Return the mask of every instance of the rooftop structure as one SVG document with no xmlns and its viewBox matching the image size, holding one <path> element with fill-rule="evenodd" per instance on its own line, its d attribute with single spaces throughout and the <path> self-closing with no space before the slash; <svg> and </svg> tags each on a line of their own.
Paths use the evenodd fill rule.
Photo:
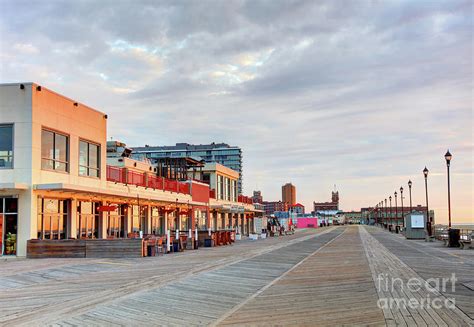
<svg viewBox="0 0 474 327">
<path fill-rule="evenodd" d="M 224 143 L 197 144 L 177 143 L 173 146 L 152 146 L 146 145 L 143 147 L 133 147 L 132 157 L 140 159 L 147 158 L 153 161 L 160 158 L 198 157 L 208 163 L 216 162 L 225 166 L 239 173 L 238 188 L 238 193 L 242 194 L 242 181 L 243 177 L 242 170 L 242 151 L 240 147 L 234 146 Z"/>
<path fill-rule="evenodd" d="M 338 191 L 333 191 L 332 193 L 332 197 L 331 202 L 322 202 L 316 203 L 318 202 L 313 202 L 313 210 L 314 212 L 332 210 L 339 210 L 339 195 Z"/>
</svg>

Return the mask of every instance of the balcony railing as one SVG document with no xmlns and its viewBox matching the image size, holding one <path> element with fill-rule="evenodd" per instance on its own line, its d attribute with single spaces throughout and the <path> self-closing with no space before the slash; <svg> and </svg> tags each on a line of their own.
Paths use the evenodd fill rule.
<svg viewBox="0 0 474 327">
<path fill-rule="evenodd" d="M 190 189 L 188 183 L 184 183 L 177 181 L 155 176 L 133 171 L 129 171 L 125 168 L 118 167 L 112 166 L 107 166 L 107 180 L 113 182 L 117 183 L 134 185 L 149 188 L 185 194 L 190 194 Z"/>
<path fill-rule="evenodd" d="M 186 194 L 191 194 L 190 184 L 177 181 L 144 173 L 127 170 L 126 168 L 111 166 L 107 166 L 107 180 L 116 183 L 140 186 L 142 187 L 179 193 Z M 209 198 L 216 199 L 216 189 L 211 189 L 209 190 L 207 186 L 203 188 L 204 185 L 195 184 L 194 187 L 195 191 L 200 193 L 199 199 L 204 199 L 208 196 L 203 196 L 202 192 L 209 192 Z M 247 204 L 253 204 L 252 198 L 247 196 L 239 195 L 236 202 Z"/>
<path fill-rule="evenodd" d="M 251 204 L 253 203 L 252 198 L 246 196 L 240 195 L 238 197 L 238 202 L 244 203 L 247 204 Z"/>
</svg>

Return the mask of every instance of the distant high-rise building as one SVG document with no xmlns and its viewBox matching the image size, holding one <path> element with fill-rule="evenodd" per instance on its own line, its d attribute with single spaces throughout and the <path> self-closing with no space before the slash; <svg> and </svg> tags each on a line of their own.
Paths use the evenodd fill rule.
<svg viewBox="0 0 474 327">
<path fill-rule="evenodd" d="M 261 194 L 261 191 L 254 191 L 253 194 L 253 198 L 252 196 L 253 203 L 263 203 L 263 198 Z"/>
<path fill-rule="evenodd" d="M 288 183 L 282 186 L 282 202 L 285 202 L 292 206 L 296 204 L 296 187 L 290 183 Z"/>
<path fill-rule="evenodd" d="M 186 143 L 176 143 L 176 146 L 155 146 L 133 147 L 132 157 L 138 159 L 149 158 L 153 163 L 153 159 L 165 158 L 194 157 L 198 157 L 209 163 L 216 162 L 225 166 L 239 173 L 238 188 L 238 193 L 242 194 L 242 151 L 240 147 L 235 146 L 231 146 L 225 143 L 216 143 L 195 145 Z"/>
</svg>

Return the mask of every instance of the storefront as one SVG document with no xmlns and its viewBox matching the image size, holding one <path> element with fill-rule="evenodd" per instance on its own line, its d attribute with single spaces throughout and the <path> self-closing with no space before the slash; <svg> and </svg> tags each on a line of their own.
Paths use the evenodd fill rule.
<svg viewBox="0 0 474 327">
<path fill-rule="evenodd" d="M 18 199 L 11 197 L 0 197 L 0 249 L 2 255 L 16 255 L 17 241 L 18 210 Z"/>
<path fill-rule="evenodd" d="M 69 226 L 68 221 L 69 205 L 70 201 L 66 200 L 50 198 L 38 198 L 38 204 L 37 231 L 38 239 L 58 240 L 67 238 L 68 233 L 67 233 Z"/>
</svg>

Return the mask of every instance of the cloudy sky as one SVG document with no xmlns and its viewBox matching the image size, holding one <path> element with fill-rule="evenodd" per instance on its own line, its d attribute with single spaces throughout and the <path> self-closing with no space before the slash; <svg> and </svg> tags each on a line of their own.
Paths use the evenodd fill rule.
<svg viewBox="0 0 474 327">
<path fill-rule="evenodd" d="M 297 199 L 309 208 L 313 201 L 328 201 L 335 184 L 340 193 L 342 209 L 349 210 L 376 204 L 412 179 L 414 202 L 424 204 L 423 169 L 425 165 L 430 169 L 429 184 L 430 206 L 435 209 L 438 222 L 447 220 L 447 193 L 444 154 L 448 147 L 452 153 L 452 204 L 454 221 L 473 221 L 473 5 L 472 1 L 289 1 L 85 1 L 0 1 L 0 82 L 34 81 L 107 113 L 109 117 L 108 135 L 131 145 L 171 145 L 177 142 L 199 143 L 224 142 L 242 147 L 244 155 L 244 191 L 248 194 L 259 188 L 267 201 L 281 198 L 281 185 L 290 181 L 297 186 Z"/>
</svg>

